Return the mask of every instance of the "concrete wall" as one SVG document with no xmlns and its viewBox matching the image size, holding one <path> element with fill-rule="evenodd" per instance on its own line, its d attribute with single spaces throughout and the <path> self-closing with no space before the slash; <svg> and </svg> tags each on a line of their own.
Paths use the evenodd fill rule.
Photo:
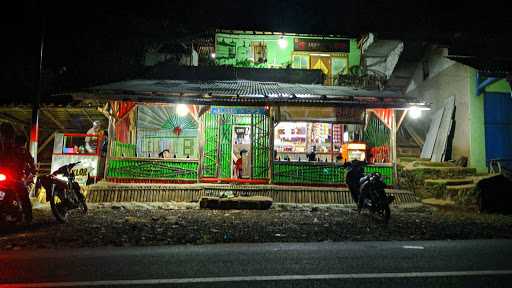
<svg viewBox="0 0 512 288">
<path fill-rule="evenodd" d="M 430 53 L 426 61 L 418 67 L 407 90 L 407 94 L 414 97 L 418 97 L 426 102 L 431 103 L 432 110 L 424 112 L 420 119 L 414 120 L 409 118 L 405 120 L 411 126 L 422 131 L 424 136 L 428 130 L 433 114 L 444 105 L 447 98 L 451 96 L 455 97 L 456 112 L 455 113 L 455 127 L 454 136 L 452 144 L 452 152 L 451 159 L 457 159 L 462 156 L 469 157 L 470 152 L 469 137 L 469 78 L 470 68 L 464 65 L 445 58 L 446 53 L 446 49 L 434 49 Z M 427 65 L 428 77 L 424 80 L 424 65 Z"/>
<path fill-rule="evenodd" d="M 477 172 L 487 172 L 486 164 L 485 141 L 484 107 L 484 95 L 476 95 L 476 79 L 477 71 L 470 67 L 469 82 L 469 88 L 470 92 L 469 97 L 470 109 L 470 113 L 469 117 L 470 121 L 470 137 L 469 141 L 470 147 L 469 166 L 477 169 Z"/>
</svg>

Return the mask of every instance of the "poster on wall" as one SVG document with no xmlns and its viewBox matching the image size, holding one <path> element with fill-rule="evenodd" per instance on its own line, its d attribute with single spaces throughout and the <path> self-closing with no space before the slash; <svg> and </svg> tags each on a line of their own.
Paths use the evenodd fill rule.
<svg viewBox="0 0 512 288">
<path fill-rule="evenodd" d="M 80 164 L 74 167 L 73 171 L 75 175 L 75 179 L 79 185 L 84 186 L 87 184 L 88 176 L 93 177 L 97 177 L 97 170 L 99 162 L 99 156 L 95 155 L 53 155 L 52 158 L 51 172 L 53 172 L 62 166 L 72 163 L 80 161 Z M 60 175 L 59 178 L 66 181 L 67 179 Z"/>
<path fill-rule="evenodd" d="M 323 39 L 301 38 L 294 38 L 294 51 L 317 52 L 341 52 L 348 53 L 350 49 L 350 44 L 349 40 L 339 39 L 340 40 L 332 39 Z"/>
<path fill-rule="evenodd" d="M 347 124 L 364 124 L 364 108 L 360 107 L 311 107 L 289 106 L 282 106 L 278 109 L 274 109 L 274 118 L 280 121 L 297 121 L 320 122 L 342 123 Z"/>
</svg>

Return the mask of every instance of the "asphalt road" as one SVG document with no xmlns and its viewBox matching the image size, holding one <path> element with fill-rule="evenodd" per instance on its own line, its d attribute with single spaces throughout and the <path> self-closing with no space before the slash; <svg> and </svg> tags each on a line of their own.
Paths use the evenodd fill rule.
<svg viewBox="0 0 512 288">
<path fill-rule="evenodd" d="M 287 243 L 237 244 L 135 248 L 101 248 L 93 249 L 18 251 L 3 252 L 0 256 L 0 288 L 9 287 L 343 287 L 510 287 L 512 279 L 512 240 L 469 240 L 465 241 L 365 242 Z"/>
</svg>

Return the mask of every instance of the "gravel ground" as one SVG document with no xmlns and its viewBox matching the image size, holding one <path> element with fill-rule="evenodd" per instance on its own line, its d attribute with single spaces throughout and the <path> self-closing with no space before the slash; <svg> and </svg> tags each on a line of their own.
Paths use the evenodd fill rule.
<svg viewBox="0 0 512 288">
<path fill-rule="evenodd" d="M 188 244 L 199 244 L 233 242 L 294 242 L 382 240 L 434 240 L 457 239 L 512 238 L 512 216 L 479 214 L 472 212 L 426 207 L 411 209 L 393 209 L 390 223 L 386 226 L 378 219 L 366 213 L 359 214 L 349 209 L 338 206 L 300 205 L 290 205 L 276 204 L 269 210 L 264 211 L 250 210 L 201 210 L 196 203 L 103 203 L 91 204 L 88 215 L 73 215 L 68 224 L 58 224 L 47 206 L 34 209 L 34 220 L 31 226 L 3 229 L 0 233 L 0 250 L 12 250 L 42 248 L 116 246 L 142 246 Z"/>
</svg>

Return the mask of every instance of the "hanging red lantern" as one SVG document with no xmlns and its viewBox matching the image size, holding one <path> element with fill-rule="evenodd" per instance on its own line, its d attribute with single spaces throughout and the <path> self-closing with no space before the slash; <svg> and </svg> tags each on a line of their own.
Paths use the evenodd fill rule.
<svg viewBox="0 0 512 288">
<path fill-rule="evenodd" d="M 173 133 L 178 136 L 181 134 L 182 130 L 182 128 L 178 126 L 173 129 Z"/>
</svg>

